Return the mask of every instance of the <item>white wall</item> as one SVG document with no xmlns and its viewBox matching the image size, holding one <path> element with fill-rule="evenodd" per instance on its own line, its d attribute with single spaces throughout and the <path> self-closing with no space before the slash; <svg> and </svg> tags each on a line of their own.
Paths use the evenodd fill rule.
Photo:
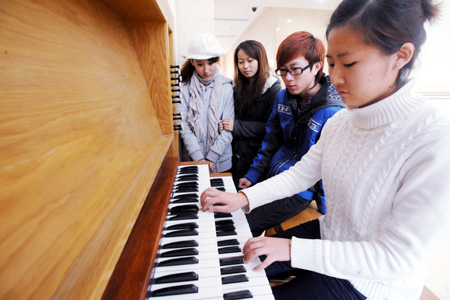
<svg viewBox="0 0 450 300">
<path fill-rule="evenodd" d="M 185 60 L 182 56 L 187 54 L 187 49 L 191 39 L 198 34 L 203 33 L 214 33 L 214 1 L 208 0 L 176 0 L 176 20 L 177 26 L 176 31 L 177 47 L 176 60 L 177 64 L 182 65 Z"/>
<path fill-rule="evenodd" d="M 427 40 L 422 48 L 419 58 L 416 70 L 413 74 L 417 79 L 417 91 L 425 93 L 428 97 L 432 98 L 445 99 L 450 101 L 450 78 L 449 74 L 450 66 L 450 57 L 448 50 L 450 47 L 450 1 L 446 0 L 441 3 L 442 14 L 436 22 L 426 27 L 427 31 Z"/>
</svg>

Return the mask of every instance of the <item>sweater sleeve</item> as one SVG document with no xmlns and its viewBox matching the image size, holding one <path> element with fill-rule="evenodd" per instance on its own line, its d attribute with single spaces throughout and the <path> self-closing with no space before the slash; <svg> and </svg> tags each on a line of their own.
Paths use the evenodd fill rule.
<svg viewBox="0 0 450 300">
<path fill-rule="evenodd" d="M 182 113 L 183 116 L 185 116 L 181 122 L 184 130 L 179 131 L 184 145 L 188 153 L 192 160 L 197 161 L 205 159 L 201 151 L 201 148 L 197 139 L 197 138 L 187 122 L 187 119 L 189 107 L 189 84 L 183 84 L 182 89 L 182 103 L 177 105 L 177 111 Z"/>
<path fill-rule="evenodd" d="M 403 167 L 398 179 L 401 183 L 400 187 L 395 196 L 393 205 L 389 212 L 381 222 L 382 226 L 376 233 L 368 239 L 357 241 L 310 240 L 293 238 L 291 255 L 292 259 L 292 266 L 310 270 L 331 276 L 352 280 L 400 280 L 411 277 L 424 268 L 424 264 L 448 226 L 450 210 L 450 158 L 448 151 L 450 144 L 450 138 L 432 144 L 425 149 L 416 152 Z"/>
<path fill-rule="evenodd" d="M 219 158 L 225 150 L 232 142 L 232 133 L 224 129 L 219 135 L 215 142 L 211 147 L 206 155 L 206 159 L 214 163 L 216 163 Z M 222 120 L 226 118 L 230 118 L 234 119 L 234 104 L 233 93 L 231 83 L 224 85 L 223 94 L 224 108 L 222 116 Z"/>
<path fill-rule="evenodd" d="M 319 142 L 310 148 L 307 154 L 298 162 L 288 170 L 242 191 L 245 193 L 249 200 L 250 205 L 249 206 L 250 210 L 268 203 L 287 197 L 291 196 L 307 189 L 316 183 L 321 177 L 321 160 L 322 144 L 320 139 Z"/>
</svg>

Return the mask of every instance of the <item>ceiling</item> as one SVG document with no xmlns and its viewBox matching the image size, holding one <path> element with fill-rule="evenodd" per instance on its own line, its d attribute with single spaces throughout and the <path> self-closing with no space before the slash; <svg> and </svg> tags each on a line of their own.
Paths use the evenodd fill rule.
<svg viewBox="0 0 450 300">
<path fill-rule="evenodd" d="M 247 29 L 261 14 L 266 8 L 272 7 L 316 9 L 334 10 L 341 0 L 214 0 L 214 28 L 215 34 L 224 47 L 225 52 L 228 52 L 233 45 Z"/>
</svg>

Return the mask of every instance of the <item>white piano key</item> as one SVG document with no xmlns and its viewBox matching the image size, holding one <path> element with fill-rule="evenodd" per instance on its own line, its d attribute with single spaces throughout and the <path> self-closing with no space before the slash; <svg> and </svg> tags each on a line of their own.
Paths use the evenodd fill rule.
<svg viewBox="0 0 450 300">
<path fill-rule="evenodd" d="M 210 267 L 211 268 L 206 268 L 194 270 L 191 271 L 194 272 L 199 276 L 199 278 L 211 277 L 215 277 L 220 278 L 220 272 L 217 272 L 217 269 Z M 166 271 L 162 268 L 158 270 L 158 271 L 153 278 L 157 278 L 163 276 L 180 273 L 182 273 L 183 272 L 175 271 Z M 186 272 L 190 272 L 188 271 L 183 271 Z"/>
<path fill-rule="evenodd" d="M 218 257 L 218 253 L 215 253 L 211 251 L 207 252 L 201 253 L 197 255 L 189 255 L 189 257 L 195 257 L 199 260 L 204 259 L 210 260 L 211 259 L 219 259 Z M 158 257 L 156 261 L 158 263 L 164 262 L 168 260 L 175 258 L 173 257 Z M 180 256 L 180 258 L 183 257 L 185 256 Z"/>
<path fill-rule="evenodd" d="M 153 277 L 158 277 L 159 275 L 160 269 L 161 271 L 162 272 L 178 272 L 193 271 L 201 269 L 212 268 L 217 268 L 218 275 L 219 273 L 220 275 L 219 263 L 218 259 L 199 259 L 198 263 L 194 264 L 181 265 L 173 266 L 156 266 Z"/>
<path fill-rule="evenodd" d="M 203 287 L 198 289 L 198 293 L 168 296 L 156 297 L 152 297 L 149 299 L 166 300 L 181 300 L 179 299 L 188 300 L 197 300 L 201 299 L 214 300 L 223 300 L 223 295 L 220 288 L 219 290 L 216 286 L 209 286 L 207 287 Z"/>
<path fill-rule="evenodd" d="M 223 293 L 228 293 L 243 290 L 249 290 L 254 296 L 263 295 L 269 295 L 273 297 L 271 299 L 274 299 L 272 293 L 272 291 L 267 279 L 267 278 L 257 277 L 258 278 L 253 278 L 248 282 L 246 282 L 231 284 L 222 285 Z"/>
<path fill-rule="evenodd" d="M 188 284 L 192 284 L 196 285 L 199 289 L 207 287 L 211 287 L 220 286 L 221 284 L 221 277 L 219 276 L 200 276 L 201 273 L 197 275 L 199 275 L 199 279 L 195 281 L 184 281 L 173 283 L 156 284 L 152 284 L 150 288 L 151 291 L 157 290 L 161 288 L 171 287 L 171 286 Z"/>
</svg>

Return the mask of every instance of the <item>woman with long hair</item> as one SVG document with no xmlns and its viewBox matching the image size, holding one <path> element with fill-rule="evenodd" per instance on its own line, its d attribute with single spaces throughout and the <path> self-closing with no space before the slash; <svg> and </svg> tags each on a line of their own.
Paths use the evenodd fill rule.
<svg viewBox="0 0 450 300">
<path fill-rule="evenodd" d="M 232 149 L 233 149 L 232 172 L 236 187 L 238 187 L 238 182 L 247 172 L 257 152 L 261 146 L 262 141 L 265 134 L 265 126 L 268 119 L 277 95 L 281 88 L 280 80 L 275 76 L 271 74 L 266 52 L 264 47 L 260 42 L 252 40 L 248 40 L 239 44 L 234 52 L 234 64 L 235 68 L 234 85 L 234 91 L 235 119 L 229 118 L 223 120 L 222 125 L 225 130 L 232 132 L 233 136 Z"/>
</svg>

